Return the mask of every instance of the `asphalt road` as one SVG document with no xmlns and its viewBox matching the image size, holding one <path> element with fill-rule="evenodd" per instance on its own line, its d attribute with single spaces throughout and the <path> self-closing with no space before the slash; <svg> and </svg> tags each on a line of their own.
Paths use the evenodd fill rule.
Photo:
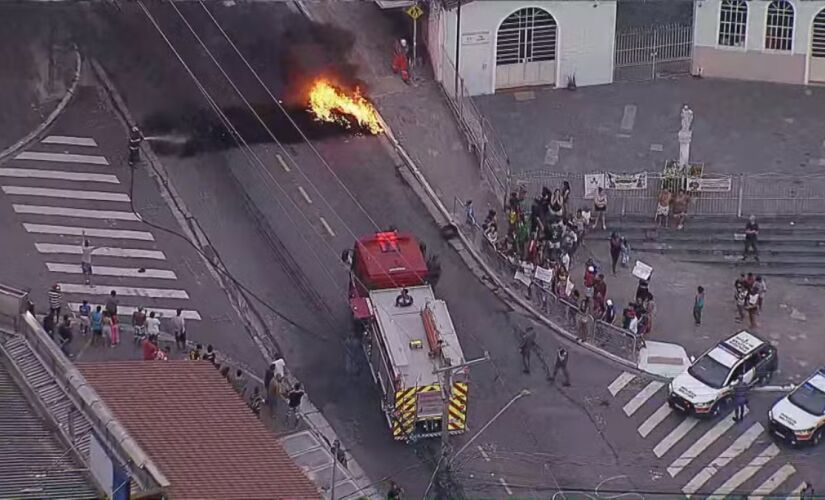
<svg viewBox="0 0 825 500">
<path fill-rule="evenodd" d="M 444 271 L 436 293 L 447 301 L 468 359 L 490 352 L 492 360 L 473 369 L 469 415 L 471 433 L 483 426 L 523 388 L 532 391 L 503 414 L 455 461 L 455 475 L 468 495 L 498 497 L 512 494 L 546 498 L 562 490 L 568 499 L 604 490 L 661 492 L 662 497 L 673 496 L 685 483 L 682 476 L 670 479 L 664 469 L 696 439 L 684 434 L 662 458 L 652 453 L 654 433 L 646 440 L 637 435 L 641 417 L 661 404 L 662 390 L 651 395 L 630 418 L 622 408 L 647 382 L 635 382 L 613 397 L 606 389 L 621 371 L 601 359 L 570 345 L 573 386 L 550 385 L 536 368 L 531 376 L 522 374 L 517 347 L 517 330 L 529 324 L 478 281 L 444 242 L 420 202 L 398 177 L 378 138 L 339 134 L 336 130 L 304 123 L 321 158 L 309 146 L 297 142 L 267 95 L 241 63 L 198 3 L 151 5 L 150 13 L 202 85 L 234 123 L 242 123 L 240 135 L 253 144 L 248 148 L 234 147 L 185 69 L 138 6 L 125 4 L 119 12 L 97 5 L 95 13 L 80 5 L 68 20 L 84 50 L 98 58 L 108 70 L 147 134 L 170 135 L 183 141 L 195 137 L 185 155 L 169 154 L 161 158 L 177 188 L 232 273 L 267 303 L 257 305 L 293 371 L 305 382 L 308 392 L 372 479 L 396 478 L 412 497 L 423 494 L 431 473 L 435 442 L 412 447 L 392 441 L 378 408 L 378 395 L 366 374 L 353 378 L 344 377 L 342 339 L 349 327 L 345 273 L 338 256 L 358 236 L 392 225 L 418 234 L 432 252 L 440 255 Z M 231 38 L 235 38 L 274 95 L 288 97 L 292 77 L 283 71 L 283 64 L 295 61 L 278 50 L 289 27 L 314 34 L 287 4 L 210 5 L 210 9 Z M 275 137 L 285 141 L 282 148 L 260 127 L 181 18 L 185 17 L 249 101 L 266 116 Z M 559 344 L 551 332 L 540 329 L 540 345 L 549 358 Z M 346 73 L 337 50 L 317 65 Z M 764 469 L 744 484 L 752 490 L 774 471 Z M 761 451 L 755 447 L 742 451 L 737 470 Z M 680 426 L 678 416 L 669 416 L 655 429 L 665 437 L 668 423 Z M 326 33 L 338 49 L 347 45 L 345 34 Z M 710 480 L 705 488 L 720 488 L 726 477 Z M 164 142 L 166 152 L 180 151 L 180 143 Z M 702 422 L 692 432 L 702 433 L 714 424 Z M 802 471 L 805 455 L 792 455 Z M 226 333 L 225 344 L 237 342 L 232 331 Z M 754 419 L 764 415 L 754 402 Z M 794 488 L 797 476 L 782 487 Z M 304 61 L 315 60 L 312 48 Z M 715 448 L 704 450 L 710 460 Z"/>
</svg>

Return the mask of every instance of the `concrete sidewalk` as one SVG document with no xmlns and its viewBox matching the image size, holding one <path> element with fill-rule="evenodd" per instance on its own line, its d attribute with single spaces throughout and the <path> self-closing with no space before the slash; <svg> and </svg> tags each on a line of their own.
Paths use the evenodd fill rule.
<svg viewBox="0 0 825 500">
<path fill-rule="evenodd" d="M 356 41 L 353 59 L 360 69 L 360 75 L 370 86 L 369 93 L 396 137 L 429 182 L 444 205 L 453 211 L 457 221 L 462 222 L 464 218 L 461 202 L 472 199 L 476 218 L 481 221 L 490 207 L 501 212 L 499 203 L 481 177 L 476 157 L 468 150 L 464 136 L 458 127 L 438 84 L 425 74 L 419 75 L 420 81 L 408 86 L 392 73 L 389 64 L 389 49 L 394 38 L 409 34 L 395 31 L 395 13 L 388 13 L 369 3 L 309 3 L 309 11 L 316 20 L 331 23 L 354 33 Z M 741 270 L 732 268 L 721 272 L 716 268 L 693 264 L 675 263 L 662 256 L 643 256 L 644 260 L 658 269 L 652 285 L 658 311 L 650 340 L 679 343 L 692 355 L 699 355 L 719 340 L 748 326 L 734 322 L 735 308 L 731 301 L 733 281 Z M 771 279 L 757 333 L 780 347 L 780 371 L 774 381 L 783 383 L 799 381 L 822 362 L 814 346 L 821 345 L 822 334 L 812 327 L 825 319 L 816 306 L 818 293 L 790 285 L 779 279 Z M 608 276 L 608 291 L 619 309 L 634 295 L 637 282 L 626 269 L 616 277 Z M 588 240 L 589 247 L 576 256 L 571 276 L 579 286 L 583 275 L 582 265 L 591 249 L 599 262 L 608 263 L 607 245 Z M 698 285 L 705 286 L 707 298 L 703 326 L 694 327 L 691 313 L 693 297 Z M 500 279 L 523 294 L 523 286 L 513 284 L 512 274 L 501 272 Z M 500 213 L 499 224 L 504 224 Z"/>
</svg>

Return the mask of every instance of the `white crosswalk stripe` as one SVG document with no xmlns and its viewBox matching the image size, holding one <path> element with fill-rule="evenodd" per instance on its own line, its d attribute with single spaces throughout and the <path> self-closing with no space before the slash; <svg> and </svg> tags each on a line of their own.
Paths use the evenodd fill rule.
<svg viewBox="0 0 825 500">
<path fill-rule="evenodd" d="M 785 464 L 773 474 L 752 492 L 748 499 L 749 500 L 764 500 L 764 498 L 772 493 L 783 483 L 795 473 L 796 469 L 791 464 Z"/>
<path fill-rule="evenodd" d="M 127 248 L 105 247 L 98 247 L 93 250 L 93 256 L 104 257 L 114 257 L 137 258 L 160 260 L 166 260 L 165 254 L 161 251 Z M 34 243 L 38 252 L 48 254 L 62 254 L 79 255 L 82 253 L 80 245 L 38 243 Z"/>
<path fill-rule="evenodd" d="M 627 416 L 631 416 L 649 399 L 660 389 L 664 386 L 664 382 L 652 381 L 640 391 L 624 406 L 623 410 Z"/>
<path fill-rule="evenodd" d="M 139 268 L 132 268 L 105 266 L 100 266 L 94 265 L 93 270 L 95 276 L 104 276 L 153 279 L 158 279 L 177 280 L 176 274 L 170 270 Z M 69 274 L 82 274 L 82 269 L 80 265 L 48 262 L 46 264 L 48 271 Z"/>
<path fill-rule="evenodd" d="M 666 454 L 670 449 L 690 432 L 699 422 L 699 420 L 695 418 L 685 418 L 682 422 L 655 446 L 653 450 L 655 455 L 660 458 Z"/>
<path fill-rule="evenodd" d="M 109 295 L 111 291 L 115 291 L 118 296 L 130 296 L 148 298 L 177 299 L 189 299 L 188 293 L 184 290 L 160 288 L 145 288 L 118 286 L 101 284 L 99 285 L 92 285 L 65 283 L 59 283 L 63 293 L 68 294 L 101 295 Z"/>
<path fill-rule="evenodd" d="M 39 169 L 17 168 L 0 168 L 0 177 L 7 177 L 37 179 L 45 179 L 75 182 L 93 182 L 115 184 L 120 184 L 117 176 L 109 174 L 101 174 L 85 172 L 77 172 Z"/>
<path fill-rule="evenodd" d="M 705 467 L 684 486 L 682 492 L 688 495 L 693 495 L 713 476 L 751 446 L 762 433 L 764 429 L 761 424 L 755 422 L 746 432 L 741 435 L 724 451 L 707 466 Z"/>
<path fill-rule="evenodd" d="M 176 309 L 148 307 L 144 306 L 144 309 L 148 312 L 154 311 L 155 313 L 167 318 L 176 316 Z M 137 306 L 120 305 L 118 307 L 118 315 L 130 316 L 132 314 L 137 310 Z M 202 318 L 197 311 L 184 309 L 181 315 L 185 320 L 201 320 Z M 77 310 L 81 304 L 76 302 L 69 302 L 69 307 L 74 310 Z M 99 305 L 103 308 L 103 304 L 90 304 L 94 310 Z"/>
<path fill-rule="evenodd" d="M 730 494 L 759 471 L 762 467 L 779 454 L 780 450 L 775 444 L 771 444 L 748 464 L 733 475 L 709 497 L 709 498 L 722 500 Z"/>
<path fill-rule="evenodd" d="M 687 450 L 668 467 L 668 472 L 673 478 L 686 467 L 705 450 L 733 426 L 736 422 L 731 415 L 722 419 L 700 438 Z"/>
<path fill-rule="evenodd" d="M 635 375 L 629 372 L 623 372 L 607 387 L 612 396 L 616 396 L 622 389 L 636 377 Z"/>
<path fill-rule="evenodd" d="M 71 145 L 74 146 L 97 147 L 97 143 L 93 138 L 79 137 L 55 135 L 50 135 L 42 140 L 41 143 L 46 144 Z"/>
<path fill-rule="evenodd" d="M 130 199 L 128 195 L 124 193 L 97 191 L 73 190 L 19 186 L 2 186 L 2 191 L 9 195 L 58 198 L 80 200 L 123 202 L 129 203 Z"/>
<path fill-rule="evenodd" d="M 140 221 L 139 217 L 133 212 L 104 210 L 81 209 L 75 208 L 20 204 L 13 204 L 13 208 L 16 213 L 38 215 L 50 215 L 79 218 L 105 219 L 131 221 Z"/>
<path fill-rule="evenodd" d="M 88 237 L 100 238 L 123 239 L 147 241 L 154 241 L 154 236 L 148 231 L 103 229 L 41 224 L 23 223 L 24 228 L 27 232 L 39 234 L 52 234 L 72 236 L 83 236 L 84 234 Z"/>
<path fill-rule="evenodd" d="M 30 160 L 69 163 L 80 163 L 100 165 L 110 165 L 104 156 L 61 153 L 37 152 L 26 151 L 15 156 L 15 160 Z"/>
<path fill-rule="evenodd" d="M 787 500 L 800 500 L 800 497 L 803 490 L 806 486 L 807 482 L 804 482 L 798 485 L 787 497 Z"/>
<path fill-rule="evenodd" d="M 670 415 L 674 412 L 667 403 L 664 403 L 646 420 L 642 424 L 638 429 L 639 434 L 643 437 L 647 437 L 656 427 Z"/>
</svg>

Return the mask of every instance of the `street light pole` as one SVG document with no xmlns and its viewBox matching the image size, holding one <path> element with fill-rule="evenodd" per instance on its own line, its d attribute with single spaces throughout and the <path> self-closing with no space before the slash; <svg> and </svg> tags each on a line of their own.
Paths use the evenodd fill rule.
<svg viewBox="0 0 825 500">
<path fill-rule="evenodd" d="M 450 463 L 447 459 L 449 452 L 449 409 L 452 392 L 452 377 L 455 372 L 476 364 L 490 360 L 489 353 L 485 351 L 484 356 L 456 365 L 450 365 L 434 370 L 433 373 L 437 375 L 441 375 L 441 387 L 443 406 L 442 410 L 441 429 L 441 455 L 432 476 L 429 484 L 425 492 L 425 496 L 429 491 L 437 474 L 443 462 Z"/>
</svg>

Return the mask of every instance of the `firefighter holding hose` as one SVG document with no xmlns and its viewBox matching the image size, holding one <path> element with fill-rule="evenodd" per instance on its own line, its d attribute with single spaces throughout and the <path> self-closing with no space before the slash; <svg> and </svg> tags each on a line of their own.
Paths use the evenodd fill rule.
<svg viewBox="0 0 825 500">
<path fill-rule="evenodd" d="M 392 62 L 392 68 L 394 73 L 399 74 L 405 83 L 409 83 L 409 48 L 406 39 L 402 38 L 395 41 L 394 46 L 394 52 Z"/>
<path fill-rule="evenodd" d="M 140 145 L 144 138 L 142 134 L 137 126 L 133 126 L 130 131 L 128 148 L 129 146 L 128 165 L 133 166 L 140 161 Z"/>
</svg>

